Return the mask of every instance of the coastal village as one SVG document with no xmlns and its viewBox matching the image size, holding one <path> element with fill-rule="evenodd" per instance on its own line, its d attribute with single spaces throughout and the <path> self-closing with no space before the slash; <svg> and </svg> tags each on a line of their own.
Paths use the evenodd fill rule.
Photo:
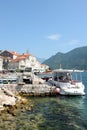
<svg viewBox="0 0 87 130">
<path fill-rule="evenodd" d="M 31 54 L 27 51 L 25 52 L 27 53 L 20 54 L 14 51 L 13 51 L 3 50 L 5 51 L 0 51 L 0 71 L 2 71 L 6 69 L 9 70 L 22 71 L 26 70 L 24 69 L 28 67 L 33 69 L 32 70 L 34 73 L 34 71 L 37 72 L 44 72 L 48 70 L 49 68 L 49 66 L 44 64 L 42 64 L 38 61 L 36 57 Z"/>
<path fill-rule="evenodd" d="M 49 70 L 49 66 L 44 64 L 42 64 L 38 61 L 36 57 L 32 55 L 27 52 L 23 54 L 20 54 L 16 52 L 12 51 L 4 50 L 6 51 L 1 51 L 0 56 L 0 110 L 2 110 L 9 106 L 13 106 L 17 104 L 17 102 L 22 102 L 27 101 L 22 98 L 21 99 L 21 95 L 36 96 L 40 96 L 53 95 L 55 90 L 55 87 L 50 85 L 46 84 L 45 80 L 41 79 L 35 74 L 45 72 Z"/>
<path fill-rule="evenodd" d="M 31 54 L 27 51 L 27 52 L 23 54 L 19 54 L 19 53 L 13 51 L 9 51 L 5 50 L 6 51 L 1 51 L 0 56 L 0 110 L 6 109 L 7 107 L 11 107 L 16 105 L 19 102 L 23 103 L 26 102 L 26 97 L 24 100 L 23 96 L 41 96 L 39 97 L 48 96 L 67 95 L 85 95 L 85 87 L 82 81 L 75 80 L 75 78 L 73 81 L 71 74 L 73 71 L 74 70 L 62 69 L 62 68 L 55 70 L 50 70 L 49 66 L 44 64 L 42 64 L 38 61 L 36 57 Z M 15 115 L 12 110 L 11 112 L 9 109 L 9 114 L 10 112 L 14 115 Z M 43 77 L 45 78 L 40 77 L 40 74 L 45 76 Z"/>
</svg>

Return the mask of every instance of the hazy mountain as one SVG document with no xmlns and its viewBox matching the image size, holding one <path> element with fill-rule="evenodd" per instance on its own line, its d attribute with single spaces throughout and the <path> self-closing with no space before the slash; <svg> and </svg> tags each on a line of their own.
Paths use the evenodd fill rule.
<svg viewBox="0 0 87 130">
<path fill-rule="evenodd" d="M 40 63 L 42 63 L 47 59 L 42 58 L 37 58 Z"/>
<path fill-rule="evenodd" d="M 66 53 L 63 53 L 59 52 L 53 56 L 43 62 L 45 64 L 49 65 L 51 69 L 56 69 L 60 67 L 60 63 L 62 66 L 62 68 L 73 69 L 83 69 L 87 70 L 87 46 L 82 47 L 76 48 Z"/>
</svg>

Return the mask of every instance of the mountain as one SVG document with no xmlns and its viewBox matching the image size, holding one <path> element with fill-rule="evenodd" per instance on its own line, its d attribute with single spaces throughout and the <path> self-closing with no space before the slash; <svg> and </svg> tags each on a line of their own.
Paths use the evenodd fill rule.
<svg viewBox="0 0 87 130">
<path fill-rule="evenodd" d="M 49 65 L 51 69 L 58 69 L 60 66 L 61 63 L 62 67 L 62 68 L 67 69 L 80 69 L 87 70 L 87 46 L 82 47 L 76 48 L 66 53 L 63 53 L 59 52 L 55 55 L 44 61 L 43 63 Z"/>
<path fill-rule="evenodd" d="M 42 58 L 37 58 L 40 63 L 42 63 L 47 59 Z"/>
</svg>

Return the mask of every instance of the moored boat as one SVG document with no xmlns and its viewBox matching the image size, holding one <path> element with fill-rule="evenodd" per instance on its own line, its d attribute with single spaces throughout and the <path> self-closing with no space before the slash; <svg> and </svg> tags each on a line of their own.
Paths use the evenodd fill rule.
<svg viewBox="0 0 87 130">
<path fill-rule="evenodd" d="M 81 80 L 76 80 L 78 79 L 74 80 L 73 81 L 72 74 L 72 73 L 76 73 L 76 70 L 75 72 L 72 70 L 56 69 L 58 70 L 54 70 L 53 72 L 53 76 L 51 80 L 49 80 L 50 83 L 56 86 L 56 93 L 63 95 L 85 95 L 84 88 L 85 90 L 85 87 Z M 80 72 L 81 71 L 77 72 L 80 73 Z"/>
</svg>

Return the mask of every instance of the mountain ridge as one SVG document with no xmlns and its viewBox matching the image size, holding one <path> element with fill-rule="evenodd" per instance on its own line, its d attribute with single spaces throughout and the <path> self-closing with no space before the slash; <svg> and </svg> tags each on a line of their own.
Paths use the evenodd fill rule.
<svg viewBox="0 0 87 130">
<path fill-rule="evenodd" d="M 87 70 L 87 46 L 82 46 L 84 47 L 80 47 L 73 49 L 70 51 L 66 53 L 63 53 L 59 52 L 52 56 L 48 59 L 43 62 L 45 64 L 49 65 L 51 69 L 58 69 L 60 67 L 60 63 L 61 64 L 63 68 L 68 69 L 82 69 Z"/>
</svg>

